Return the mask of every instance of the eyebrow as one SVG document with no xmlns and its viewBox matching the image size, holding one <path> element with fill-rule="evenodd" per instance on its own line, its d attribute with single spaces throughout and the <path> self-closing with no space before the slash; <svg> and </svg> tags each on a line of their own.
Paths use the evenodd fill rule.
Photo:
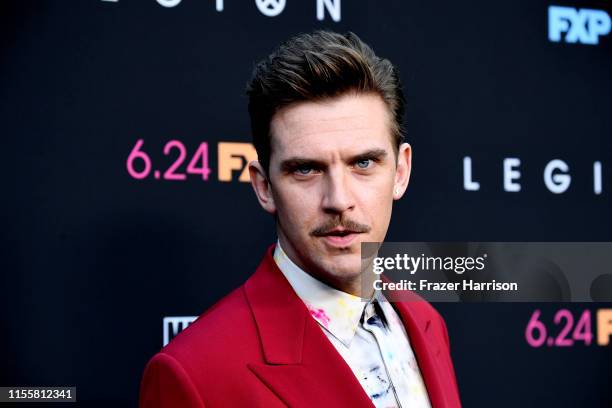
<svg viewBox="0 0 612 408">
<path fill-rule="evenodd" d="M 296 156 L 283 160 L 280 165 L 281 172 L 292 172 L 301 167 L 306 167 L 304 166 L 312 167 L 316 169 L 321 169 L 327 166 L 326 162 L 319 160 Z M 382 161 L 388 154 L 386 150 L 382 149 L 371 149 L 348 158 L 347 163 L 354 163 L 358 161 L 371 159 L 376 162 Z"/>
</svg>

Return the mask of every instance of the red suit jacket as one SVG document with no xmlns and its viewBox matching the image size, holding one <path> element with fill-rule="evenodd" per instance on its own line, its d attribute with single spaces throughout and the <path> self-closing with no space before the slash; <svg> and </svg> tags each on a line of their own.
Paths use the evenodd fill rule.
<svg viewBox="0 0 612 408">
<path fill-rule="evenodd" d="M 209 309 L 150 360 L 146 367 L 141 384 L 139 406 L 143 408 L 164 407 L 175 408 L 190 407 L 374 407 L 351 370 L 318 325 L 275 263 L 271 245 L 255 273 L 241 286 L 233 291 Z M 450 352 L 446 326 L 440 315 L 425 301 L 393 303 L 404 324 L 421 370 L 433 408 L 452 408 L 461 406 Z"/>
</svg>

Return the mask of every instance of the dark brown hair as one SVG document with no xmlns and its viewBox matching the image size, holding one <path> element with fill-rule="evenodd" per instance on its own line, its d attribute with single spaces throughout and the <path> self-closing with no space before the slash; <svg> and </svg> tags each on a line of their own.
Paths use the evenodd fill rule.
<svg viewBox="0 0 612 408">
<path fill-rule="evenodd" d="M 271 54 L 256 65 L 246 90 L 249 100 L 248 106 L 254 145 L 258 154 L 258 159 L 268 173 L 271 150 L 270 136 L 270 123 L 273 116 L 278 110 L 295 102 L 336 97 L 349 92 L 366 93 L 376 93 L 382 98 L 391 114 L 391 128 L 396 150 L 403 141 L 402 126 L 405 103 L 397 68 L 388 60 L 377 57 L 371 48 L 352 32 L 341 34 L 329 31 L 316 31 L 312 33 L 298 35 L 284 42 Z"/>
</svg>

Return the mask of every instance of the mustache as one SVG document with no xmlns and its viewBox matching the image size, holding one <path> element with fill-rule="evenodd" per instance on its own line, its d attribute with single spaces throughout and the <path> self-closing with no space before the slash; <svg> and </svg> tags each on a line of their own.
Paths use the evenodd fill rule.
<svg viewBox="0 0 612 408">
<path fill-rule="evenodd" d="M 323 236 L 328 235 L 334 228 L 341 227 L 346 230 L 357 233 L 367 233 L 372 229 L 369 226 L 349 219 L 343 219 L 335 218 L 318 227 L 311 231 L 311 234 L 315 236 Z"/>
</svg>

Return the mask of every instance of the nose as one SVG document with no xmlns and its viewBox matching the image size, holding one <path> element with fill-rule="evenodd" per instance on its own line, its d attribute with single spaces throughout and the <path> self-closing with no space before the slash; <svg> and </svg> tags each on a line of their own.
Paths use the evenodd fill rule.
<svg viewBox="0 0 612 408">
<path fill-rule="evenodd" d="M 343 169 L 337 168 L 329 170 L 326 175 L 326 179 L 323 185 L 323 190 L 322 205 L 323 211 L 329 214 L 340 215 L 354 208 L 354 200 L 350 184 L 350 179 Z"/>
</svg>

